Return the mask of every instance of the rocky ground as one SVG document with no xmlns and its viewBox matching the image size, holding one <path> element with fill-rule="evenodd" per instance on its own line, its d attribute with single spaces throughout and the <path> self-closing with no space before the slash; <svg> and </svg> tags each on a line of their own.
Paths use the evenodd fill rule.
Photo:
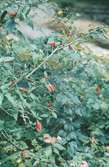
<svg viewBox="0 0 109 167">
<path fill-rule="evenodd" d="M 18 25 L 17 26 L 18 29 L 26 36 L 32 39 L 50 35 L 54 32 L 59 32 L 59 29 L 62 30 L 62 27 L 66 26 L 66 22 L 64 26 L 62 19 L 60 22 L 56 16 L 56 7 L 55 5 L 44 3 L 46 4 L 40 5 L 37 7 L 39 8 L 33 7 L 30 13 L 30 17 L 32 18 L 33 26 L 33 28 L 32 28 L 24 22 L 22 22 L 19 20 L 17 20 Z M 105 26 L 105 24 L 101 22 L 97 21 L 93 21 L 88 19 L 80 18 L 76 20 L 74 20 L 74 22 L 70 24 L 71 26 L 76 28 L 78 32 L 82 33 L 86 33 L 91 29 L 98 27 Z M 93 43 L 83 43 L 82 46 L 85 49 L 90 51 L 94 54 L 98 56 L 102 56 L 107 58 L 108 60 L 109 56 L 109 49 L 106 49 L 99 46 L 97 46 Z M 107 32 L 107 38 L 109 38 L 109 34 Z M 68 25 L 68 22 L 67 23 Z"/>
</svg>

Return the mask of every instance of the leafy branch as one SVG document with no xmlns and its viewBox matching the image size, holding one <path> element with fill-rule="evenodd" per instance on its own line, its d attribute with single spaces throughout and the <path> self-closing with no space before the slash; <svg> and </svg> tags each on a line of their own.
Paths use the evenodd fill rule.
<svg viewBox="0 0 109 167">
<path fill-rule="evenodd" d="M 53 52 L 45 58 L 43 62 L 42 62 L 28 74 L 27 73 L 26 78 L 28 78 L 33 74 L 43 65 L 47 62 L 49 58 L 50 58 L 58 51 L 63 49 L 68 46 L 72 44 L 74 42 L 71 42 L 69 43 L 64 46 L 60 46 L 60 47 L 55 49 L 54 51 L 53 49 Z"/>
</svg>

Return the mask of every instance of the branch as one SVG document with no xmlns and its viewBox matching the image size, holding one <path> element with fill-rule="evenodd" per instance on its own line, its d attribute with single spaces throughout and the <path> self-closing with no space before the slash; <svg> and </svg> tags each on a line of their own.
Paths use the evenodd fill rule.
<svg viewBox="0 0 109 167">
<path fill-rule="evenodd" d="M 22 76 L 17 80 L 15 80 L 17 81 L 13 83 L 11 87 L 12 88 L 13 87 L 20 81 L 25 77 L 27 79 L 40 68 L 43 64 L 47 62 L 47 60 L 53 56 L 56 52 L 63 49 L 68 46 L 72 44 L 74 42 L 71 42 L 69 43 L 64 46 L 60 46 L 60 48 L 55 48 L 57 49 L 53 50 L 53 52 L 45 58 L 43 62 L 41 63 L 29 73 L 25 75 L 25 74 Z M 74 47 L 73 49 L 75 50 Z"/>
<path fill-rule="evenodd" d="M 59 47 L 61 48 L 55 48 L 57 49 L 53 50 L 53 52 L 45 58 L 43 62 L 41 63 L 34 69 L 28 74 L 27 74 L 26 78 L 28 78 L 34 73 L 45 63 L 46 63 L 48 59 L 52 57 L 57 51 L 61 50 L 66 47 L 72 44 L 74 42 L 71 42 L 67 44 L 64 46 Z"/>
</svg>

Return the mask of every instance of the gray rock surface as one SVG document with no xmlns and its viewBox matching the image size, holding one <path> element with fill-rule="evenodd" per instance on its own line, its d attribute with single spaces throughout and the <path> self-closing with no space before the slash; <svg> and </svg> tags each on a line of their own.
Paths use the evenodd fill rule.
<svg viewBox="0 0 109 167">
<path fill-rule="evenodd" d="M 17 26 L 16 26 L 19 31 L 25 36 L 31 39 L 33 39 L 41 37 L 48 36 L 52 34 L 52 32 L 55 32 L 52 29 L 48 28 L 45 26 L 44 25 L 45 22 L 53 18 L 55 14 L 55 7 L 51 4 L 44 3 L 43 5 L 39 5 L 38 8 L 34 7 L 32 7 L 32 8 L 29 15 L 32 20 L 33 26 L 33 28 L 26 23 L 22 21 L 18 20 L 16 20 L 17 24 Z"/>
</svg>

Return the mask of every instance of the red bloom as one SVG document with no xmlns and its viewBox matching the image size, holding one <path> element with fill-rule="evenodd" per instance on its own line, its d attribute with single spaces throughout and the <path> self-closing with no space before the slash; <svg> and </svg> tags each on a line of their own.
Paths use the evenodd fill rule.
<svg viewBox="0 0 109 167">
<path fill-rule="evenodd" d="M 14 17 L 18 14 L 17 13 L 16 11 L 11 11 L 7 13 L 9 14 L 7 15 Z"/>
<path fill-rule="evenodd" d="M 53 47 L 56 47 L 57 45 L 58 44 L 54 41 L 50 41 L 52 42 L 48 42 L 48 46 L 49 45 Z"/>
<path fill-rule="evenodd" d="M 96 88 L 96 93 L 100 93 L 101 89 L 99 85 L 97 85 Z"/>
<path fill-rule="evenodd" d="M 35 128 L 39 133 L 42 129 L 42 126 L 41 121 L 40 123 L 37 119 L 35 126 Z"/>
<path fill-rule="evenodd" d="M 55 92 L 55 85 L 54 84 L 50 84 L 50 82 L 47 86 L 47 88 L 50 93 Z"/>
</svg>

